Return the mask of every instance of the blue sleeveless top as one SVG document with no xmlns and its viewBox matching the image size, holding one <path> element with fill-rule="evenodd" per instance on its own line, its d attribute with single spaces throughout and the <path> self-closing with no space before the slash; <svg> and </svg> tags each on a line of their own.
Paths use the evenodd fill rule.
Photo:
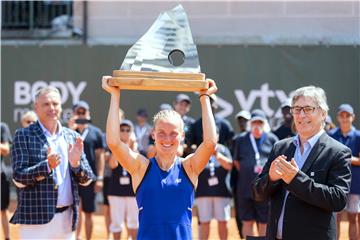
<svg viewBox="0 0 360 240">
<path fill-rule="evenodd" d="M 139 186 L 136 191 L 136 198 L 139 209 L 139 226 L 137 239 L 146 240 L 159 240 L 192 239 L 192 210 L 194 199 L 194 187 L 182 166 L 181 159 L 177 158 L 173 167 L 167 171 L 163 171 L 158 165 L 156 159 L 151 158 L 148 168 Z"/>
</svg>

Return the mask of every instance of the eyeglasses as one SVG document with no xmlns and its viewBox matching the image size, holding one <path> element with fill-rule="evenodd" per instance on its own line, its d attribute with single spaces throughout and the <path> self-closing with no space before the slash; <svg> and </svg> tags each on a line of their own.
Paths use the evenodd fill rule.
<svg viewBox="0 0 360 240">
<path fill-rule="evenodd" d="M 131 129 L 120 129 L 120 132 L 128 132 L 129 134 L 130 130 Z"/>
<path fill-rule="evenodd" d="M 304 113 L 304 114 L 308 115 L 314 113 L 315 109 L 319 108 L 319 106 L 314 107 L 312 106 L 308 106 L 302 107 L 294 106 L 296 107 L 291 107 L 290 110 L 291 114 L 296 115 L 300 114 L 302 110 Z"/>
<path fill-rule="evenodd" d="M 29 120 L 26 120 L 25 123 L 28 124 L 32 124 L 36 121 Z"/>
</svg>

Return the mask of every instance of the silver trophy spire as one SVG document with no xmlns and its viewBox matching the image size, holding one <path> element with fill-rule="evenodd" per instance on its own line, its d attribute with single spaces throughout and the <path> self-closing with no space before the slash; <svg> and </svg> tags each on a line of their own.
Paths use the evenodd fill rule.
<svg viewBox="0 0 360 240">
<path fill-rule="evenodd" d="M 154 23 L 146 33 L 129 49 L 127 54 L 120 69 L 122 70 L 139 71 L 162 72 L 191 73 L 199 73 L 200 71 L 197 48 L 193 40 L 187 16 L 184 9 L 180 4 L 171 10 L 161 13 Z"/>
</svg>

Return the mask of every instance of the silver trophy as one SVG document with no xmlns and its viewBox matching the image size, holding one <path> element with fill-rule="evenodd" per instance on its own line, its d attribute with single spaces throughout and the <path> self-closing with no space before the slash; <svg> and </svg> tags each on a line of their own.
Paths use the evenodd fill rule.
<svg viewBox="0 0 360 240">
<path fill-rule="evenodd" d="M 113 71 L 113 77 L 109 79 L 109 84 L 113 86 L 117 86 L 122 89 L 141 90 L 181 91 L 198 91 L 208 88 L 205 78 L 205 74 L 200 73 L 200 68 L 196 46 L 193 40 L 187 16 L 182 6 L 178 5 L 170 11 L 162 12 L 154 23 L 146 33 L 129 49 L 120 69 Z"/>
</svg>

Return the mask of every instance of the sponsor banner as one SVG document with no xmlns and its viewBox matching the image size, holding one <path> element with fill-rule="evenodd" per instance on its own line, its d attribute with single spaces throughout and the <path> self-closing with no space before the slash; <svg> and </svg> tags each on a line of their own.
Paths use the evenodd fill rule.
<svg viewBox="0 0 360 240">
<path fill-rule="evenodd" d="M 209 77 L 216 80 L 219 88 L 218 95 L 218 107 L 216 114 L 230 120 L 236 130 L 237 128 L 234 117 L 239 110 L 252 110 L 260 107 L 271 120 L 271 125 L 277 125 L 281 118 L 280 104 L 289 97 L 296 88 L 308 85 L 320 86 L 326 91 L 330 108 L 330 114 L 335 121 L 336 108 L 340 104 L 346 102 L 352 104 L 357 113 L 360 105 L 359 48 L 351 46 L 333 47 L 311 46 L 307 47 L 285 46 L 274 47 L 268 46 L 237 46 L 198 46 L 200 62 L 202 71 Z M 81 45 L 79 46 L 2 46 L 1 109 L 1 120 L 8 123 L 13 134 L 15 129 L 20 127 L 20 120 L 23 113 L 32 108 L 32 101 L 35 93 L 39 88 L 50 85 L 58 88 L 62 95 L 63 112 L 62 119 L 65 123 L 71 113 L 71 106 L 80 99 L 88 102 L 91 108 L 91 115 L 94 123 L 104 130 L 110 96 L 101 89 L 101 75 L 110 75 L 112 71 L 119 68 L 129 46 L 96 46 L 90 47 Z M 162 103 L 172 104 L 178 92 L 123 91 L 121 95 L 121 107 L 125 112 L 127 118 L 135 120 L 137 108 L 147 108 L 150 117 L 157 112 Z M 200 118 L 200 106 L 197 95 L 192 93 L 186 93 L 192 98 L 192 107 L 189 115 L 195 118 Z M 359 128 L 359 117 L 355 124 Z"/>
</svg>

